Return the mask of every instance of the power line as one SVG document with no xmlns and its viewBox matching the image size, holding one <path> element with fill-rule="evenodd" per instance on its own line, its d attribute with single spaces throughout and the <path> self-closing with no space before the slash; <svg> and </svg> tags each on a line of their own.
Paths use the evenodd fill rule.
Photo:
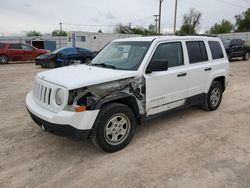
<svg viewBox="0 0 250 188">
<path fill-rule="evenodd" d="M 103 27 L 107 26 L 108 28 L 108 26 L 112 27 L 116 25 L 97 25 L 89 24 L 90 25 L 86 24 L 81 24 L 71 23 L 67 23 L 63 22 L 62 24 L 67 25 L 71 25 L 80 26 L 93 27 L 102 27 L 103 26 Z"/>
</svg>

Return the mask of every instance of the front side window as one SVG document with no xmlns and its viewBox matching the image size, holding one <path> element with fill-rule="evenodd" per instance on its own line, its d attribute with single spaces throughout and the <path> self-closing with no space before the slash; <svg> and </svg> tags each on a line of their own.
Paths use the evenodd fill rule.
<svg viewBox="0 0 250 188">
<path fill-rule="evenodd" d="M 91 63 L 95 66 L 101 66 L 107 68 L 111 68 L 123 70 L 137 70 L 139 67 L 151 43 L 151 42 L 132 42 L 127 41 L 129 42 L 112 42 L 109 44 L 103 49 L 98 54 L 92 61 Z"/>
<path fill-rule="evenodd" d="M 188 52 L 189 60 L 190 64 L 204 62 L 204 61 L 208 61 L 208 57 L 205 45 L 203 41 L 188 41 L 190 42 L 186 42 L 186 44 Z"/>
<path fill-rule="evenodd" d="M 183 57 L 182 44 L 179 42 L 170 42 L 172 43 L 168 43 L 160 44 L 157 48 L 152 58 L 152 60 L 167 60 L 168 62 L 168 66 L 169 68 L 179 66 L 184 65 Z"/>
<path fill-rule="evenodd" d="M 219 59 L 224 58 L 223 52 L 220 44 L 218 41 L 210 41 L 208 42 L 211 52 L 213 60 L 214 59 Z"/>
<path fill-rule="evenodd" d="M 28 45 L 22 44 L 22 49 L 25 50 L 33 50 L 33 48 L 32 47 Z"/>
</svg>

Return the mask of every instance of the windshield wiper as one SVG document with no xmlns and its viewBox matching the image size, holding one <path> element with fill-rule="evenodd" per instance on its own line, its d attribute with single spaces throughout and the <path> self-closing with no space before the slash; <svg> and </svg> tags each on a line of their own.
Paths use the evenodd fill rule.
<svg viewBox="0 0 250 188">
<path fill-rule="evenodd" d="M 100 66 L 102 67 L 115 69 L 117 68 L 113 65 L 111 65 L 103 63 L 98 63 L 100 64 L 91 64 L 94 66 Z"/>
</svg>

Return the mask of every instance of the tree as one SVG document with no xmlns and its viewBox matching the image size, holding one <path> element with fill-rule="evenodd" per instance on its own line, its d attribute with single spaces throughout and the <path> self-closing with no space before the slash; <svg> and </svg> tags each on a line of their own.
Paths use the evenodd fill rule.
<svg viewBox="0 0 250 188">
<path fill-rule="evenodd" d="M 157 29 L 155 24 L 150 24 L 148 28 L 149 31 L 151 32 L 155 32 L 156 34 L 156 29 Z"/>
<path fill-rule="evenodd" d="M 131 30 L 131 26 L 129 25 L 117 24 L 114 28 L 114 33 L 127 34 L 131 34 L 132 32 Z"/>
<path fill-rule="evenodd" d="M 114 31 L 115 33 L 128 34 L 132 34 L 147 35 L 156 35 L 156 32 L 154 31 L 152 31 L 140 26 L 132 27 L 131 24 L 127 25 L 119 24 L 115 26 Z"/>
<path fill-rule="evenodd" d="M 235 28 L 236 26 L 236 31 L 239 32 L 246 32 L 250 31 L 250 8 L 247 9 L 249 10 L 247 10 L 241 14 L 240 15 L 236 15 L 235 17 L 236 21 Z"/>
<path fill-rule="evenodd" d="M 67 32 L 62 30 L 63 31 L 57 30 L 53 30 L 52 32 L 52 36 L 67 36 Z"/>
<path fill-rule="evenodd" d="M 29 37 L 38 36 L 42 36 L 42 34 L 38 31 L 32 30 L 34 31 L 30 31 L 26 33 L 26 36 Z"/>
<path fill-rule="evenodd" d="M 100 29 L 99 28 L 98 33 L 102 33 L 104 32 Z"/>
<path fill-rule="evenodd" d="M 198 11 L 193 8 L 191 8 L 188 13 L 184 15 L 182 25 L 179 31 L 177 31 L 177 34 L 195 34 L 197 31 L 200 25 L 200 21 L 202 16 L 202 13 Z"/>
<path fill-rule="evenodd" d="M 234 27 L 233 28 L 233 24 L 229 21 L 224 19 L 219 23 L 217 23 L 212 26 L 206 33 L 211 34 L 215 34 L 228 33 L 232 31 Z"/>
</svg>

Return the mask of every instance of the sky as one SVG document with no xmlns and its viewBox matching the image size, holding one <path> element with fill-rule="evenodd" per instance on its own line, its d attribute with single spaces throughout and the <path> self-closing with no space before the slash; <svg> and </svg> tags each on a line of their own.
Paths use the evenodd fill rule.
<svg viewBox="0 0 250 188">
<path fill-rule="evenodd" d="M 100 29 L 104 32 L 112 32 L 115 25 L 119 23 L 126 24 L 130 23 L 134 26 L 139 26 L 148 27 L 148 25 L 154 23 L 154 19 L 153 15 L 158 14 L 159 4 L 159 0 L 0 0 L 0 36 L 15 35 L 24 35 L 26 31 L 35 30 L 45 33 L 51 33 L 52 30 L 61 28 L 59 22 L 62 22 L 62 28 L 66 31 L 88 31 L 95 32 Z M 194 8 L 202 13 L 201 25 L 199 31 L 202 32 L 206 30 L 215 23 L 225 19 L 235 22 L 234 15 L 240 14 L 248 8 L 250 8 L 250 0 L 178 0 L 177 27 L 178 29 L 182 22 L 183 15 L 188 12 L 190 8 Z M 173 30 L 174 8 L 175 0 L 163 0 L 162 7 L 162 32 L 170 32 Z"/>
</svg>

